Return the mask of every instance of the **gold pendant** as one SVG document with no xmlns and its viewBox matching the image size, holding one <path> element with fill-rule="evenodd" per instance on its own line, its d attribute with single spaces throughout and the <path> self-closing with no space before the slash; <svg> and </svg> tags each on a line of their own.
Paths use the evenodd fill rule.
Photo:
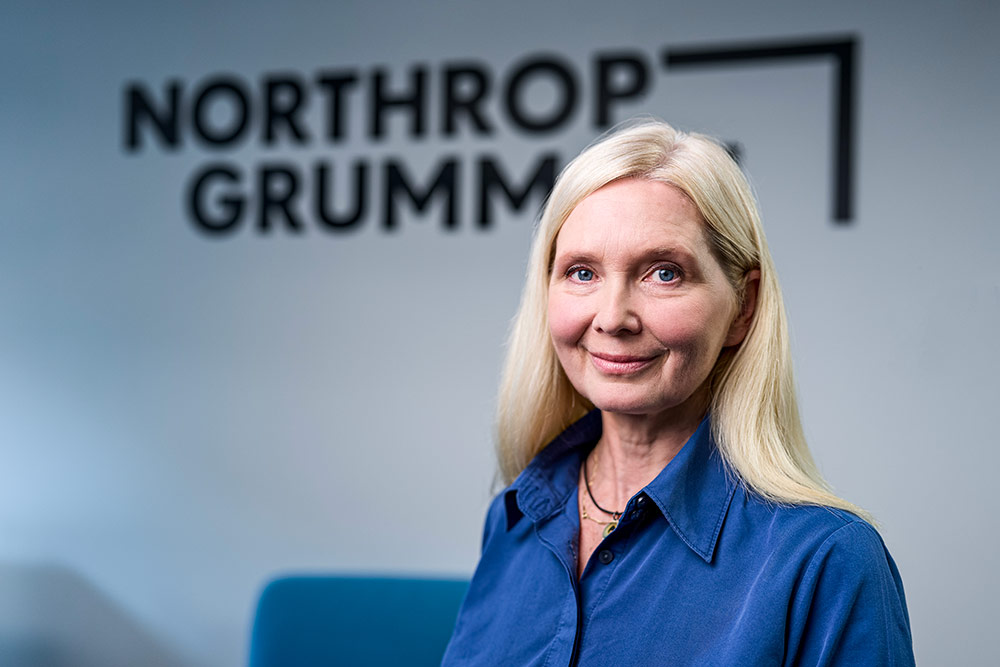
<svg viewBox="0 0 1000 667">
<path fill-rule="evenodd" d="M 603 537 L 607 537 L 616 529 L 618 524 L 617 520 L 608 523 L 605 527 L 603 531 Z"/>
</svg>

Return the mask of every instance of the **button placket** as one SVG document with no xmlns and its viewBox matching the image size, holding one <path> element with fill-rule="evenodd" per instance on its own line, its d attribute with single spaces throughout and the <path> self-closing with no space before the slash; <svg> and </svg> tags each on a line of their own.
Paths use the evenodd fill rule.
<svg viewBox="0 0 1000 667">
<path fill-rule="evenodd" d="M 638 520 L 643 516 L 645 511 L 644 508 L 647 503 L 647 500 L 645 494 L 639 494 L 631 504 L 633 509 L 627 514 L 628 519 L 633 522 Z"/>
</svg>

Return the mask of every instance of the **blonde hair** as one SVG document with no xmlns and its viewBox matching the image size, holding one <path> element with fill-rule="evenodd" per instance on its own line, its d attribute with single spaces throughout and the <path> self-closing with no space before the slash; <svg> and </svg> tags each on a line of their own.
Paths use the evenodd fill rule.
<svg viewBox="0 0 1000 667">
<path fill-rule="evenodd" d="M 662 121 L 647 121 L 615 131 L 586 149 L 562 171 L 549 197 L 534 237 L 521 303 L 513 324 L 499 393 L 497 451 L 501 477 L 509 484 L 547 443 L 593 407 L 570 383 L 557 358 L 548 333 L 548 289 L 556 236 L 572 210 L 586 197 L 610 182 L 626 177 L 665 182 L 683 191 L 697 207 L 704 221 L 710 245 L 741 302 L 744 296 L 744 276 L 753 269 L 760 269 L 760 280 L 752 323 L 741 345 L 723 350 L 710 376 L 712 429 L 720 453 L 729 468 L 749 488 L 769 501 L 785 504 L 808 504 L 841 508 L 872 521 L 866 512 L 833 494 L 815 466 L 799 419 L 784 304 L 752 191 L 739 168 L 723 147 L 707 136 L 681 133 Z"/>
</svg>

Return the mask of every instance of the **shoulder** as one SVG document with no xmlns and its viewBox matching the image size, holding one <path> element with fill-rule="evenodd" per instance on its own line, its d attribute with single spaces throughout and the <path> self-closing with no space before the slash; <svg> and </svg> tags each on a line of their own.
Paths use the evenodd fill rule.
<svg viewBox="0 0 1000 667">
<path fill-rule="evenodd" d="M 884 557 L 885 547 L 879 534 L 873 526 L 858 516 L 844 510 L 824 506 L 775 504 L 741 488 L 734 497 L 727 521 L 726 529 L 751 536 L 760 548 L 795 551 L 799 561 L 807 561 L 825 551 L 836 549 L 840 552 L 849 552 L 860 558 Z"/>
<path fill-rule="evenodd" d="M 877 603 L 894 606 L 903 601 L 902 582 L 897 568 L 881 536 L 875 528 L 865 520 L 845 511 L 822 507 L 785 508 L 779 513 L 792 515 L 787 521 L 788 534 L 795 536 L 799 546 L 799 569 L 795 600 L 801 605 L 816 605 L 821 598 L 823 605 L 850 605 L 863 590 L 870 604 Z M 905 604 L 901 608 L 905 614 Z"/>
<path fill-rule="evenodd" d="M 725 528 L 744 536 L 738 552 L 750 548 L 774 567 L 776 559 L 786 578 L 796 581 L 797 596 L 807 596 L 826 579 L 834 580 L 842 592 L 865 581 L 877 582 L 883 589 L 897 589 L 902 596 L 902 585 L 896 566 L 879 533 L 870 523 L 849 512 L 831 507 L 774 505 L 758 498 L 748 498 L 743 502 L 737 503 L 727 520 L 734 523 Z"/>
<path fill-rule="evenodd" d="M 503 490 L 492 499 L 487 510 L 483 531 L 483 538 L 482 542 L 484 547 L 492 535 L 505 528 L 507 523 L 506 499 L 510 491 L 509 487 Z"/>
<path fill-rule="evenodd" d="M 738 509 L 736 518 L 744 520 L 759 539 L 755 545 L 772 564 L 777 559 L 789 592 L 786 635 L 788 655 L 805 664 L 868 664 L 874 655 L 880 664 L 909 665 L 913 663 L 911 634 L 902 581 L 898 570 L 878 531 L 863 519 L 843 510 L 813 506 L 778 506 L 751 498 Z"/>
<path fill-rule="evenodd" d="M 850 564 L 853 568 L 863 571 L 874 569 L 881 571 L 892 560 L 881 536 L 873 526 L 860 518 L 846 512 L 820 507 L 828 514 L 835 513 L 841 520 L 825 521 L 817 534 L 817 539 L 822 538 L 810 560 L 810 567 L 834 566 L 838 563 Z"/>
<path fill-rule="evenodd" d="M 482 551 L 485 552 L 491 540 L 507 534 L 515 526 L 520 523 L 524 515 L 518 505 L 516 489 L 512 485 L 505 488 L 496 495 L 489 504 L 484 523 L 482 538 Z"/>
</svg>

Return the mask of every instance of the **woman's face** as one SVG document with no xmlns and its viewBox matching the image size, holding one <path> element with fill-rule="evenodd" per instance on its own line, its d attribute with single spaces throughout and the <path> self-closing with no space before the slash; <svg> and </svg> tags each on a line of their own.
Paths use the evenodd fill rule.
<svg viewBox="0 0 1000 667">
<path fill-rule="evenodd" d="M 747 330 L 743 316 L 737 320 L 737 296 L 712 253 L 697 209 L 680 190 L 661 182 L 625 178 L 605 186 L 584 199 L 570 214 L 557 236 L 549 293 L 548 317 L 551 337 L 561 364 L 573 386 L 602 411 L 669 416 L 671 411 L 703 410 L 708 400 L 707 379 L 723 347 L 740 343 Z"/>
</svg>

